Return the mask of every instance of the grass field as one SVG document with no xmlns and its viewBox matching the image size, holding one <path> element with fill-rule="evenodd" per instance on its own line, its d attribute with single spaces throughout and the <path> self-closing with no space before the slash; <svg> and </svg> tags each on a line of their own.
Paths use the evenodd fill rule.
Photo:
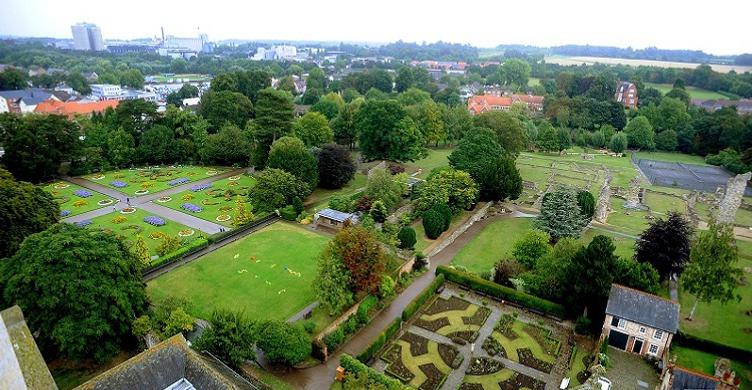
<svg viewBox="0 0 752 390">
<path fill-rule="evenodd" d="M 691 98 L 698 99 L 706 100 L 715 99 L 728 99 L 728 97 L 719 93 L 690 86 L 684 87 L 689 94 Z M 645 83 L 646 86 L 655 88 L 662 92 L 664 95 L 673 89 L 673 87 L 671 84 L 667 84 Z"/>
<path fill-rule="evenodd" d="M 193 82 L 210 81 L 211 77 L 207 75 L 195 74 L 177 74 L 171 76 L 161 75 L 147 76 L 151 82 L 158 83 L 171 83 L 179 81 L 182 82 L 188 81 Z"/>
<path fill-rule="evenodd" d="M 449 165 L 448 157 L 454 149 L 446 149 L 429 149 L 427 157 L 411 163 L 406 163 L 406 172 L 410 174 L 419 170 L 420 168 L 421 172 L 417 177 L 425 179 L 433 169 Z"/>
<path fill-rule="evenodd" d="M 602 64 L 611 65 L 620 64 L 634 66 L 652 66 L 664 68 L 694 69 L 701 64 L 697 63 L 679 62 L 650 60 L 615 58 L 605 57 L 552 55 L 544 57 L 546 62 L 558 64 L 566 66 L 586 64 L 590 65 L 598 63 Z M 714 71 L 722 73 L 727 73 L 733 70 L 740 74 L 748 71 L 752 71 L 752 66 L 738 65 L 729 65 L 709 64 Z"/>
<path fill-rule="evenodd" d="M 52 195 L 55 200 L 60 206 L 61 218 L 73 216 L 104 207 L 110 206 L 117 201 L 108 197 L 98 192 L 84 188 L 75 184 L 63 181 L 53 182 L 42 187 L 46 191 Z M 78 191 L 84 191 L 92 195 L 86 197 L 82 197 L 75 194 Z M 105 205 L 99 205 L 98 202 L 105 202 Z"/>
<path fill-rule="evenodd" d="M 170 236 L 179 237 L 177 232 L 184 231 L 191 231 L 192 229 L 186 226 L 159 216 L 167 223 L 163 226 L 157 227 L 144 222 L 144 218 L 151 215 L 155 215 L 140 209 L 136 209 L 132 214 L 112 213 L 94 218 L 89 226 L 93 228 L 97 228 L 108 229 L 130 241 L 134 239 L 137 234 L 141 234 L 145 241 L 151 255 L 156 255 L 156 250 L 161 240 L 151 238 L 153 234 L 156 238 L 159 232 Z M 196 238 L 202 234 L 200 231 L 195 230 L 192 236 L 185 238 L 189 240 Z"/>
<path fill-rule="evenodd" d="M 165 166 L 157 166 L 153 167 L 126 169 L 105 172 L 100 174 L 93 174 L 82 177 L 92 182 L 99 184 L 128 195 L 137 196 L 135 191 L 148 191 L 148 193 L 154 193 L 173 187 L 168 182 L 178 179 L 186 179 L 183 184 L 199 180 L 216 175 L 225 171 L 227 168 L 192 166 L 179 166 L 175 167 Z M 125 183 L 125 187 L 117 187 L 111 183 L 119 181 Z M 143 192 L 138 195 L 145 195 Z"/>
<path fill-rule="evenodd" d="M 241 196 L 244 200 L 247 200 L 248 190 L 256 184 L 256 179 L 252 176 L 244 174 L 245 175 L 236 176 L 219 180 L 212 183 L 212 187 L 204 190 L 198 191 L 187 190 L 173 195 L 155 200 L 157 204 L 212 222 L 221 224 L 229 227 L 233 227 L 233 220 L 223 221 L 216 220 L 221 215 L 227 215 L 234 217 L 237 196 Z M 181 206 L 187 203 L 198 206 L 203 210 L 197 212 L 189 212 Z"/>
<path fill-rule="evenodd" d="M 677 356 L 677 364 L 681 366 L 705 373 L 710 375 L 714 375 L 714 364 L 718 356 L 701 351 L 683 347 L 673 343 L 670 348 L 671 354 Z M 742 388 L 747 388 L 752 381 L 752 365 L 738 362 L 732 360 L 731 367 L 736 373 L 738 377 L 742 378 Z"/>
<path fill-rule="evenodd" d="M 258 319 L 285 320 L 315 300 L 315 292 L 312 282 L 316 273 L 317 259 L 329 238 L 295 225 L 279 222 L 217 250 L 149 282 L 146 291 L 152 299 L 159 300 L 171 295 L 187 299 L 191 302 L 196 316 L 207 319 L 214 309 L 242 310 L 250 318 Z"/>
</svg>

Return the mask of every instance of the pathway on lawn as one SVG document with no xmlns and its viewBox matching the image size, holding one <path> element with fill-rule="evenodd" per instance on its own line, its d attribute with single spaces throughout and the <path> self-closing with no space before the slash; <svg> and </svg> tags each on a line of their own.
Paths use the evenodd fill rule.
<svg viewBox="0 0 752 390">
<path fill-rule="evenodd" d="M 194 216 L 150 202 L 141 204 L 137 207 L 145 211 L 159 215 L 175 222 L 200 230 L 208 234 L 214 234 L 220 232 L 222 229 L 227 230 L 231 229 L 217 223 L 211 222 Z"/>
</svg>

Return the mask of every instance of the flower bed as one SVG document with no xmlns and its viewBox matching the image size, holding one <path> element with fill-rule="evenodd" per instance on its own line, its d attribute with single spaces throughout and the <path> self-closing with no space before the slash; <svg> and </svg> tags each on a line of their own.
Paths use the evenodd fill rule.
<svg viewBox="0 0 752 390">
<path fill-rule="evenodd" d="M 159 226 L 163 226 L 166 224 L 165 220 L 161 218 L 156 216 L 151 215 L 144 218 L 143 221 L 151 225 L 159 227 Z"/>
<path fill-rule="evenodd" d="M 113 218 L 112 218 L 111 222 L 115 224 L 119 224 L 123 223 L 127 221 L 127 218 L 121 215 L 120 215 Z"/>
<path fill-rule="evenodd" d="M 70 185 L 70 184 L 63 182 L 59 182 L 57 183 L 56 183 L 52 186 L 56 189 L 64 189 L 69 187 Z"/>
<path fill-rule="evenodd" d="M 121 215 L 122 214 L 131 214 L 137 211 L 136 210 L 136 209 L 132 207 L 127 207 L 120 210 Z"/>
<path fill-rule="evenodd" d="M 410 344 L 410 352 L 412 356 L 419 356 L 428 353 L 428 344 L 429 340 L 423 337 L 410 332 L 406 332 L 400 339 Z"/>
<path fill-rule="evenodd" d="M 189 182 L 189 179 L 186 177 L 179 177 L 181 178 L 174 179 L 168 182 L 167 184 L 171 186 L 174 186 L 182 184 Z"/>
<path fill-rule="evenodd" d="M 472 343 L 477 339 L 479 335 L 477 331 L 457 331 L 448 334 L 445 336 L 456 342 L 460 339 L 466 343 Z"/>
<path fill-rule="evenodd" d="M 403 364 L 401 356 L 402 346 L 398 344 L 393 344 L 382 354 L 381 359 L 388 363 L 385 372 L 390 375 L 408 384 L 416 376 Z"/>
<path fill-rule="evenodd" d="M 240 179 L 242 177 L 238 175 L 239 176 L 232 176 L 227 179 L 230 181 L 236 181 Z"/>
<path fill-rule="evenodd" d="M 97 202 L 97 205 L 102 206 L 107 206 L 112 204 L 115 202 L 111 199 L 104 199 Z"/>
<path fill-rule="evenodd" d="M 143 189 L 141 189 L 134 192 L 135 195 L 144 195 L 149 193 L 149 190 Z"/>
<path fill-rule="evenodd" d="M 507 354 L 501 343 L 493 337 L 488 337 L 483 341 L 482 348 L 488 355 L 493 356 L 499 356 L 507 359 Z"/>
<path fill-rule="evenodd" d="M 482 326 L 490 315 L 491 314 L 491 310 L 485 307 L 478 307 L 478 309 L 472 316 L 468 317 L 462 317 L 463 323 L 467 325 L 475 325 Z"/>
<path fill-rule="evenodd" d="M 206 171 L 206 175 L 209 176 L 213 176 L 218 174 L 219 172 L 215 170 L 208 170 L 210 171 Z"/>
<path fill-rule="evenodd" d="M 183 203 L 181 206 L 182 209 L 189 211 L 193 213 L 197 213 L 202 211 L 203 210 L 200 206 L 190 203 Z"/>
<path fill-rule="evenodd" d="M 88 220 L 84 220 L 76 222 L 74 224 L 79 227 L 84 227 L 88 226 L 92 224 L 92 221 L 87 219 Z"/>
<path fill-rule="evenodd" d="M 150 233 L 149 237 L 154 240 L 159 240 L 167 236 L 165 233 L 159 231 L 155 231 L 151 233 Z"/>
<path fill-rule="evenodd" d="M 500 362 L 494 359 L 483 357 L 472 358 L 472 360 L 466 371 L 466 374 L 471 375 L 488 375 L 493 374 L 503 369 L 504 365 Z"/>
<path fill-rule="evenodd" d="M 561 346 L 561 342 L 551 336 L 552 331 L 546 328 L 532 324 L 528 324 L 522 329 L 528 334 L 538 343 L 546 354 L 553 356 L 558 356 Z"/>
<path fill-rule="evenodd" d="M 419 368 L 424 374 L 428 378 L 420 385 L 419 390 L 432 390 L 439 389 L 443 383 L 447 376 L 439 370 L 433 363 L 429 363 L 418 366 Z"/>
<path fill-rule="evenodd" d="M 69 216 L 71 214 L 70 210 L 61 210 L 60 213 L 60 217 L 63 218 Z"/>
<path fill-rule="evenodd" d="M 519 336 L 511 329 L 515 321 L 515 316 L 508 314 L 503 314 L 496 325 L 494 330 L 499 332 L 505 337 L 511 341 L 517 339 Z"/>
<path fill-rule="evenodd" d="M 529 348 L 521 348 L 517 350 L 519 358 L 519 362 L 524 365 L 535 369 L 543 372 L 550 373 L 553 367 L 553 364 L 543 361 L 535 357 L 532 352 Z"/>
<path fill-rule="evenodd" d="M 424 312 L 424 314 L 432 315 L 441 313 L 449 311 L 463 311 L 467 309 L 471 304 L 471 303 L 465 300 L 459 298 L 455 296 L 451 296 L 449 299 L 437 298 Z"/>
<path fill-rule="evenodd" d="M 178 236 L 183 237 L 188 237 L 193 235 L 194 233 L 195 235 L 195 230 L 191 229 L 185 229 L 178 232 Z"/>
<path fill-rule="evenodd" d="M 120 180 L 115 180 L 111 182 L 110 181 L 110 185 L 117 188 L 124 188 L 128 186 L 128 184 L 127 183 Z"/>
<path fill-rule="evenodd" d="M 165 203 L 171 201 L 172 199 L 171 197 L 167 196 L 163 196 L 159 198 L 158 197 L 157 202 L 161 203 Z"/>
<path fill-rule="evenodd" d="M 143 230 L 141 226 L 135 224 L 131 224 L 121 228 L 121 230 L 125 231 L 130 230 L 135 230 L 137 233 Z"/>
<path fill-rule="evenodd" d="M 85 200 L 81 199 L 74 202 L 73 205 L 75 207 L 82 207 L 87 205 L 89 203 Z"/>
<path fill-rule="evenodd" d="M 504 381 L 499 383 L 501 390 L 516 390 L 520 389 L 541 390 L 545 390 L 545 382 L 536 379 L 520 373 L 515 373 L 512 377 Z"/>
<path fill-rule="evenodd" d="M 75 195 L 81 198 L 87 198 L 92 196 L 92 193 L 84 189 L 76 189 L 78 190 L 74 191 L 74 195 Z"/>
<path fill-rule="evenodd" d="M 204 183 L 206 184 L 201 184 L 192 186 L 190 189 L 191 191 L 196 192 L 202 191 L 204 190 L 212 187 L 212 183 Z"/>
<path fill-rule="evenodd" d="M 464 358 L 459 352 L 457 348 L 451 345 L 440 343 L 438 345 L 438 352 L 441 358 L 446 365 L 454 369 L 458 368 L 462 362 Z"/>
<path fill-rule="evenodd" d="M 105 175 L 99 174 L 98 175 L 90 176 L 89 178 L 90 180 L 94 180 L 96 181 L 101 180 L 105 178 Z"/>
<path fill-rule="evenodd" d="M 421 318 L 415 319 L 414 325 L 432 332 L 436 332 L 443 327 L 450 326 L 450 320 L 446 317 L 441 317 L 432 321 L 428 321 Z"/>
<path fill-rule="evenodd" d="M 221 222 L 225 222 L 230 220 L 231 218 L 231 216 L 226 214 L 221 214 L 223 215 L 219 215 L 216 219 L 216 221 Z"/>
</svg>

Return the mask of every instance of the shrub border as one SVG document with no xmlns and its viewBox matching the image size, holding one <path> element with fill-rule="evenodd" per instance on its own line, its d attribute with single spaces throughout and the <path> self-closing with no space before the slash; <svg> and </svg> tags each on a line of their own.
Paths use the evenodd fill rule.
<svg viewBox="0 0 752 390">
<path fill-rule="evenodd" d="M 393 379 L 367 366 L 351 356 L 345 353 L 343 353 L 340 358 L 340 364 L 347 372 L 355 374 L 362 372 L 366 373 L 370 381 L 383 385 L 388 389 L 399 390 L 412 390 L 413 388 L 404 384 L 397 379 Z"/>
</svg>

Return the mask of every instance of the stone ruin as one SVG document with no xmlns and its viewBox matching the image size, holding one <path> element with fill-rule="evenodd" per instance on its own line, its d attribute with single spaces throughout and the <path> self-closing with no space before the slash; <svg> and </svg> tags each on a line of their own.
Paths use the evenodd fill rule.
<svg viewBox="0 0 752 390">
<path fill-rule="evenodd" d="M 639 176 L 636 176 L 630 181 L 626 196 L 626 201 L 623 207 L 627 209 L 638 210 L 643 210 L 647 208 L 642 204 L 641 197 L 641 189 Z"/>
<path fill-rule="evenodd" d="M 598 197 L 594 214 L 594 219 L 598 222 L 603 223 L 607 223 L 608 214 L 610 206 L 610 200 L 611 190 L 610 183 L 612 178 L 610 173 L 607 169 L 605 172 L 605 177 L 603 186 L 602 186 Z"/>
<path fill-rule="evenodd" d="M 737 175 L 733 177 L 729 178 L 726 188 L 725 193 L 718 206 L 717 221 L 720 223 L 733 223 L 735 219 L 737 211 L 742 201 L 748 181 L 752 178 L 752 172 L 747 172 L 747 173 Z"/>
</svg>

